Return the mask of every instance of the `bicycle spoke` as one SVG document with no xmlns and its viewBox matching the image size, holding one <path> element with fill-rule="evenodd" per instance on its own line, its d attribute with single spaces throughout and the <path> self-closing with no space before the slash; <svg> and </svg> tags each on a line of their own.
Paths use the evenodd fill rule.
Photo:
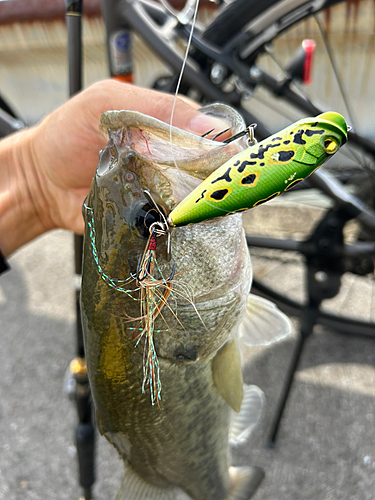
<svg viewBox="0 0 375 500">
<path fill-rule="evenodd" d="M 371 319 L 375 316 L 373 316 L 374 296 L 374 292 L 375 282 L 371 287 L 370 303 L 369 306 L 369 316 Z"/>
<path fill-rule="evenodd" d="M 276 108 L 276 106 L 277 105 L 273 106 L 270 101 L 263 98 L 258 95 L 257 94 L 255 98 L 264 105 L 266 106 L 273 111 L 276 112 L 283 117 L 290 121 L 291 123 L 295 121 L 295 118 L 290 115 L 289 115 L 284 111 L 280 110 L 280 108 Z"/>
<path fill-rule="evenodd" d="M 347 143 L 344 150 L 343 151 L 339 150 L 338 154 L 340 158 L 344 157 L 344 158 L 348 156 L 353 162 L 359 166 L 364 170 L 365 170 L 370 176 L 374 168 L 371 168 L 372 163 L 371 165 L 362 154 L 359 159 L 357 152 L 354 149 L 350 144 L 351 143 Z"/>
<path fill-rule="evenodd" d="M 318 15 L 314 14 L 314 17 L 318 27 L 324 43 L 335 77 L 337 83 L 348 113 L 350 119 L 354 130 L 357 130 L 356 124 L 356 120 L 354 118 L 354 114 L 352 110 L 344 88 L 342 84 L 335 59 L 333 54 L 333 50 L 326 32 L 322 25 Z"/>
<path fill-rule="evenodd" d="M 273 60 L 283 73 L 285 78 L 288 78 L 288 73 L 283 66 L 270 47 L 266 47 L 266 52 Z M 300 84 L 298 84 L 293 78 L 292 82 L 299 94 L 312 106 L 314 106 L 314 104 L 311 100 L 307 94 L 303 89 Z M 292 53 L 292 50 L 289 50 L 290 53 Z"/>
<path fill-rule="evenodd" d="M 362 74 L 361 90 L 360 92 L 363 96 L 365 92 L 365 90 L 370 84 L 370 76 L 372 67 L 370 64 L 366 64 L 366 61 L 372 61 L 372 63 L 374 59 L 372 56 L 372 52 L 374 51 L 375 43 L 375 39 L 373 36 L 368 42 L 367 47 L 365 51 L 366 57 L 364 57 L 364 64 Z"/>
<path fill-rule="evenodd" d="M 352 124 L 353 129 L 352 132 L 355 133 L 358 131 L 356 120 L 347 95 L 341 80 L 339 73 L 337 64 L 334 56 L 334 52 L 328 36 L 327 32 L 324 28 L 317 14 L 314 14 L 314 18 L 320 32 L 327 54 L 329 58 L 334 75 L 347 111 Z M 358 154 L 353 152 L 357 162 L 363 167 L 365 162 L 363 154 Z"/>
</svg>

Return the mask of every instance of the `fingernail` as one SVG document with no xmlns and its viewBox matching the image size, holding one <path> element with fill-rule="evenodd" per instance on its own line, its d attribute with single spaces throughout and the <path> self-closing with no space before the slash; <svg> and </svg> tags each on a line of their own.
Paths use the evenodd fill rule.
<svg viewBox="0 0 375 500">
<path fill-rule="evenodd" d="M 220 132 L 226 129 L 230 126 L 227 121 L 221 119 L 208 116 L 207 115 L 199 114 L 192 119 L 189 125 L 190 131 L 196 134 L 202 135 L 212 129 L 214 129 L 210 136 L 215 135 Z"/>
</svg>

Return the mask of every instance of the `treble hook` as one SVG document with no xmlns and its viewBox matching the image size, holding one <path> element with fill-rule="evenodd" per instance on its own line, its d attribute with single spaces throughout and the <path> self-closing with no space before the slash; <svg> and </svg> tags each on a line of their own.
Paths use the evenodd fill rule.
<svg viewBox="0 0 375 500">
<path fill-rule="evenodd" d="M 147 251 L 150 250 L 151 242 L 152 238 L 154 238 L 155 240 L 155 248 L 156 246 L 156 237 L 155 239 L 154 232 L 154 228 L 151 229 L 151 225 L 150 228 L 150 234 L 146 242 L 145 248 L 138 261 L 136 275 L 136 279 L 138 282 L 142 282 L 146 277 L 146 276 L 150 274 L 150 270 L 151 260 L 149 259 L 146 263 L 144 268 L 142 269 L 145 259 Z M 143 272 L 143 276 L 141 278 L 141 272 Z"/>
<path fill-rule="evenodd" d="M 212 139 L 213 141 L 221 135 L 225 133 L 231 129 L 230 127 L 222 131 L 215 135 Z"/>
<path fill-rule="evenodd" d="M 212 129 L 207 132 L 206 132 L 200 136 L 203 138 L 205 137 L 215 130 L 215 128 L 212 128 Z"/>
<path fill-rule="evenodd" d="M 162 220 L 161 221 L 150 226 L 150 228 L 155 225 L 159 226 L 156 236 L 160 236 L 165 235 L 167 236 L 167 258 L 169 262 L 171 259 L 171 250 L 170 227 L 165 216 L 163 212 L 159 207 L 148 190 L 143 190 L 145 196 L 147 200 L 155 209 L 159 215 Z"/>
<path fill-rule="evenodd" d="M 258 124 L 254 123 L 247 127 L 243 130 L 236 134 L 221 142 L 228 144 L 246 135 L 248 136 L 247 141 L 248 146 L 251 146 L 257 142 L 255 138 L 254 132 Z"/>
<path fill-rule="evenodd" d="M 136 272 L 134 275 L 134 273 L 130 273 L 130 276 L 138 281 L 143 281 L 141 280 L 145 278 L 139 278 L 139 274 L 142 258 L 144 254 L 144 253 L 140 255 L 138 260 Z"/>
<path fill-rule="evenodd" d="M 165 279 L 165 283 L 171 282 L 173 279 L 175 272 L 176 267 L 176 263 L 174 263 L 170 277 L 166 280 Z"/>
<path fill-rule="evenodd" d="M 131 276 L 136 279 L 139 284 L 150 274 L 151 258 L 148 258 L 147 262 L 145 262 L 146 255 L 149 250 L 156 250 L 156 238 L 155 234 L 156 231 L 154 226 L 159 223 L 155 223 L 150 226 L 150 234 L 148 238 L 143 252 L 138 261 L 136 274 Z M 176 264 L 174 264 L 170 277 L 165 280 L 164 283 L 172 282 L 175 272 Z M 143 276 L 140 276 L 142 272 Z"/>
<path fill-rule="evenodd" d="M 210 139 L 213 141 L 221 135 L 225 133 L 230 130 L 230 127 L 218 133 L 213 137 Z M 212 128 L 212 129 L 205 133 L 200 136 L 203 138 L 205 137 L 214 131 L 215 129 L 216 128 Z"/>
</svg>

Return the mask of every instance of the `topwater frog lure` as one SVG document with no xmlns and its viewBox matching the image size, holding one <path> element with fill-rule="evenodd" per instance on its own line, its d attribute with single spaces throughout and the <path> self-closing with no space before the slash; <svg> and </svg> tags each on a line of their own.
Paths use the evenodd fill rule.
<svg viewBox="0 0 375 500">
<path fill-rule="evenodd" d="M 233 213 L 247 210 L 266 202 L 289 190 L 316 170 L 346 143 L 348 128 L 344 118 L 339 114 L 334 112 L 326 112 L 314 118 L 305 118 L 239 153 L 216 170 L 195 189 L 169 214 L 168 221 L 170 227 L 182 226 L 229 215 Z"/>
</svg>

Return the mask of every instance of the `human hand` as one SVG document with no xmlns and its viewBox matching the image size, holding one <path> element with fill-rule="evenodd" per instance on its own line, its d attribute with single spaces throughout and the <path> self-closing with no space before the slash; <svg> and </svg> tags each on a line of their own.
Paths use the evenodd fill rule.
<svg viewBox="0 0 375 500">
<path fill-rule="evenodd" d="M 37 235 L 54 228 L 65 228 L 81 234 L 84 228 L 82 213 L 82 204 L 87 193 L 98 162 L 98 153 L 104 146 L 106 142 L 98 127 L 101 114 L 105 111 L 113 109 L 124 109 L 138 111 L 169 123 L 174 96 L 110 80 L 106 80 L 95 84 L 74 97 L 50 114 L 37 126 L 15 135 L 14 140 L 19 191 L 16 198 L 22 201 L 26 208 L 18 213 L 18 219 L 27 217 L 28 223 L 21 234 L 14 234 L 5 240 L 1 228 L 1 202 L 0 206 L 0 246 L 5 256 Z M 173 125 L 198 134 L 202 134 L 213 128 L 217 131 L 225 129 L 225 122 L 200 114 L 197 110 L 199 106 L 190 100 L 178 98 L 175 107 Z"/>
</svg>

